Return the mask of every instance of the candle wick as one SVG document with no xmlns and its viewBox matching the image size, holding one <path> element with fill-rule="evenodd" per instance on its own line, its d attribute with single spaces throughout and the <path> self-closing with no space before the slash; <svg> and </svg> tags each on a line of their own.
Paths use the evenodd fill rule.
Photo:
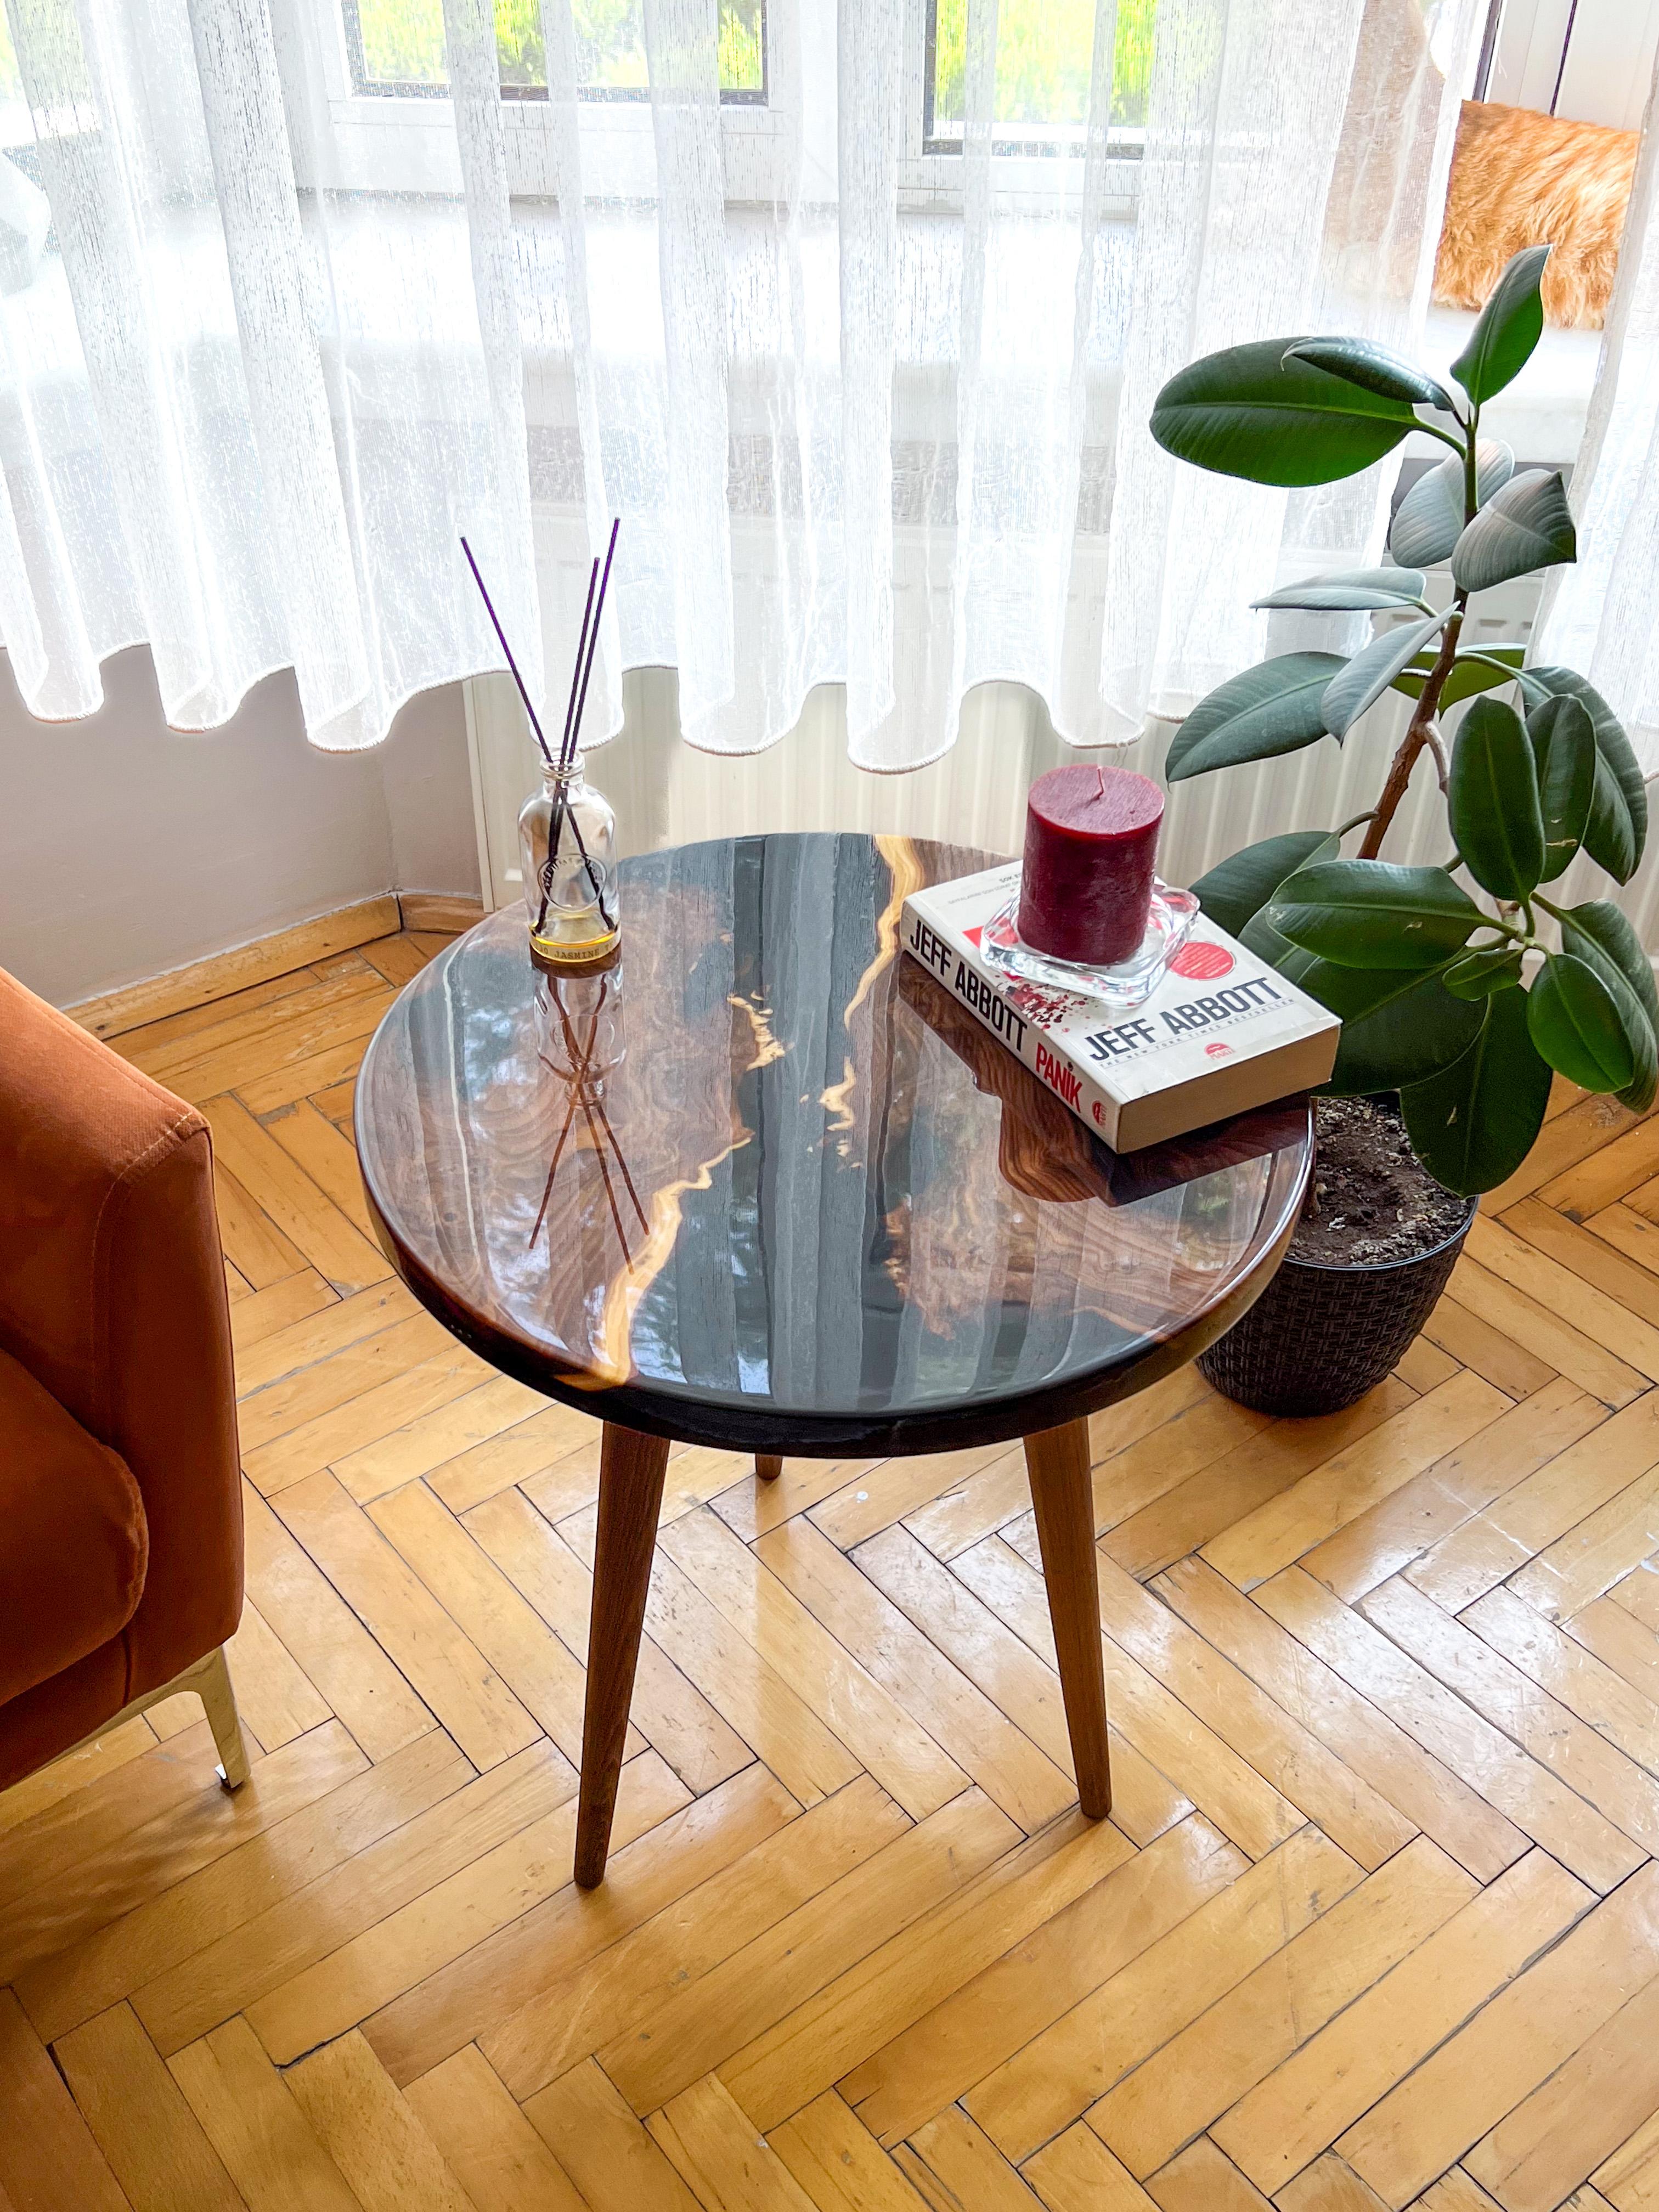
<svg viewBox="0 0 1659 2212">
<path fill-rule="evenodd" d="M 1103 768 L 1097 763 L 1097 797 L 1104 799 L 1106 789 Z"/>
</svg>

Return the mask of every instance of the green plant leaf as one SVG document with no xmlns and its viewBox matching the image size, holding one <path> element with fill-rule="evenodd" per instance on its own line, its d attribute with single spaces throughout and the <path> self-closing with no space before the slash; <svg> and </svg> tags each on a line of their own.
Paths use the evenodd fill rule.
<svg viewBox="0 0 1659 2212">
<path fill-rule="evenodd" d="M 1271 925 L 1292 943 L 1340 965 L 1368 969 L 1419 969 L 1439 966 L 1457 952 L 1485 917 L 1443 869 L 1360 860 L 1336 860 L 1302 869 L 1264 911 Z"/>
<path fill-rule="evenodd" d="M 1539 287 L 1551 247 L 1546 244 L 1523 249 L 1510 259 L 1481 312 L 1464 351 L 1451 363 L 1451 373 L 1478 405 L 1506 386 L 1530 357 L 1542 331 L 1543 314 Z"/>
<path fill-rule="evenodd" d="M 1206 917 L 1233 937 L 1240 937 L 1249 922 L 1290 875 L 1316 855 L 1334 857 L 1339 848 L 1337 839 L 1316 830 L 1280 835 L 1243 848 L 1226 858 L 1190 886 Z"/>
<path fill-rule="evenodd" d="M 1568 954 L 1548 954 L 1528 995 L 1529 1028 L 1534 1044 L 1552 1066 L 1583 1090 L 1599 1093 L 1619 1092 L 1632 1084 L 1637 1076 L 1637 1053 L 1613 992 L 1601 973 L 1584 961 Z"/>
<path fill-rule="evenodd" d="M 1459 538 L 1450 557 L 1454 581 L 1462 589 L 1474 593 L 1545 566 L 1575 561 L 1577 536 L 1559 471 L 1530 470 L 1511 478 L 1476 515 Z"/>
<path fill-rule="evenodd" d="M 1257 609 L 1293 608 L 1316 611 L 1346 611 L 1382 609 L 1413 605 L 1420 599 L 1426 581 L 1421 571 L 1392 567 L 1316 575 L 1280 589 L 1251 604 Z"/>
<path fill-rule="evenodd" d="M 1523 954 L 1521 945 L 1502 941 L 1468 951 L 1443 971 L 1445 988 L 1457 998 L 1476 1000 L 1516 986 L 1522 981 Z"/>
<path fill-rule="evenodd" d="M 1166 451 L 1203 468 L 1263 483 L 1294 487 L 1324 483 L 1352 475 L 1383 457 L 1416 425 L 1410 404 L 1364 389 L 1285 354 L 1297 339 L 1252 342 L 1203 357 L 1178 372 L 1159 392 L 1151 416 L 1151 434 Z"/>
<path fill-rule="evenodd" d="M 1322 697 L 1322 712 L 1326 728 L 1340 738 L 1389 686 L 1410 660 L 1443 628 L 1446 617 L 1439 614 L 1413 623 L 1390 627 L 1377 636 L 1329 680 Z"/>
<path fill-rule="evenodd" d="M 1407 359 L 1368 340 L 1340 337 L 1302 339 L 1286 349 L 1288 356 L 1310 363 L 1363 388 L 1387 398 L 1455 413 L 1455 404 L 1447 389 Z"/>
<path fill-rule="evenodd" d="M 1447 560 L 1466 526 L 1466 491 L 1464 463 L 1455 453 L 1423 472 L 1406 495 L 1394 517 L 1389 535 L 1389 549 L 1395 560 L 1403 565 L 1427 568 Z M 1515 459 L 1510 447 L 1500 441 L 1482 440 L 1477 445 L 1477 507 L 1491 499 L 1512 475 Z"/>
<path fill-rule="evenodd" d="M 1526 727 L 1535 760 L 1546 841 L 1546 863 L 1540 881 L 1553 881 L 1565 871 L 1582 843 L 1594 799 L 1597 771 L 1597 754 L 1593 721 L 1582 701 L 1567 694 L 1547 697 L 1528 715 Z"/>
<path fill-rule="evenodd" d="M 1408 1136 L 1421 1164 L 1445 1187 L 1463 1195 L 1475 1195 L 1504 1182 L 1525 1159 L 1541 1127 L 1551 1087 L 1551 1069 L 1530 1038 L 1527 996 L 1518 990 L 1505 990 L 1486 1001 L 1480 1030 L 1466 1051 L 1441 1072 L 1401 1091 L 1401 1104 Z"/>
<path fill-rule="evenodd" d="M 1333 1005 L 1345 1023 L 1328 1089 L 1337 1095 L 1370 1095 L 1380 1091 L 1401 1090 L 1431 1075 L 1461 1055 L 1480 1025 L 1482 1009 L 1449 994 L 1439 975 L 1408 971 L 1390 976 L 1395 987 L 1375 1004 L 1346 1014 Z M 1376 981 L 1379 973 L 1321 966 L 1325 975 Z M 1311 994 L 1327 1000 L 1317 988 Z"/>
<path fill-rule="evenodd" d="M 1540 880 L 1546 860 L 1545 836 L 1533 749 L 1519 716 L 1506 704 L 1484 697 L 1475 701 L 1462 720 L 1453 745 L 1447 792 L 1449 826 L 1458 850 L 1475 882 L 1498 899 L 1518 901 L 1527 898 Z"/>
<path fill-rule="evenodd" d="M 1595 789 L 1582 847 L 1594 860 L 1620 883 L 1627 882 L 1638 866 L 1644 848 L 1648 825 L 1648 807 L 1644 778 L 1622 726 L 1606 701 L 1584 678 L 1566 668 L 1548 665 L 1524 670 L 1521 682 L 1529 703 L 1564 695 L 1578 698 L 1589 712 L 1595 731 L 1598 760 Z"/>
<path fill-rule="evenodd" d="M 1508 670 L 1488 666 L 1472 653 L 1457 656 L 1441 693 L 1440 708 L 1442 713 L 1467 697 L 1496 689 L 1514 679 L 1514 672 L 1518 672 L 1527 649 L 1523 642 L 1480 647 L 1480 652 L 1506 662 Z M 1419 696 L 1436 656 L 1423 653 L 1395 680 L 1394 688 L 1414 700 Z"/>
<path fill-rule="evenodd" d="M 1366 1095 L 1423 1079 L 1465 1050 L 1480 1024 L 1480 1009 L 1454 1000 L 1442 988 L 1438 972 L 1349 968 L 1321 959 L 1289 941 L 1272 926 L 1265 908 L 1252 917 L 1242 934 L 1242 942 L 1291 982 L 1336 1014 L 1343 1023 L 1334 1072 L 1326 1089 L 1337 1095 Z"/>
<path fill-rule="evenodd" d="M 1652 967 L 1628 918 L 1610 902 L 1595 900 L 1566 910 L 1560 921 L 1564 950 L 1596 969 L 1619 1001 L 1620 984 L 1631 994 L 1646 1023 L 1650 1039 L 1659 1041 L 1659 997 Z M 1659 1054 L 1651 1044 L 1644 1047 L 1626 1010 L 1622 1008 L 1627 1030 L 1637 1036 L 1637 1073 L 1631 1085 L 1618 1094 L 1622 1103 L 1642 1113 L 1651 1105 L 1659 1080 Z"/>
<path fill-rule="evenodd" d="M 1327 683 L 1345 665 L 1338 655 L 1311 652 L 1278 656 L 1231 678 L 1201 701 L 1184 720 L 1171 743 L 1165 763 L 1165 777 L 1171 782 L 1238 763 L 1276 756 L 1310 744 L 1327 732 L 1321 702 Z"/>
</svg>

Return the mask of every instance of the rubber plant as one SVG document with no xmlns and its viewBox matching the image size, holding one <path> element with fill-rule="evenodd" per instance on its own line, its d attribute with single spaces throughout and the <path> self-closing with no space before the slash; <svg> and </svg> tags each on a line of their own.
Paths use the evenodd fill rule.
<svg viewBox="0 0 1659 2212">
<path fill-rule="evenodd" d="M 1333 1091 L 1399 1093 L 1412 1146 L 1442 1184 L 1469 1195 L 1501 1183 L 1528 1154 L 1546 1111 L 1553 1071 L 1644 1111 L 1655 1097 L 1659 1004 L 1651 969 L 1626 916 L 1605 898 L 1563 908 L 1546 893 L 1581 850 L 1620 884 L 1639 864 L 1647 828 L 1643 778 L 1620 720 L 1585 678 L 1563 666 L 1524 666 L 1522 645 L 1462 646 L 1471 595 L 1575 556 L 1574 526 L 1559 471 L 1516 469 L 1509 447 L 1480 437 L 1481 408 L 1522 370 L 1541 334 L 1542 245 L 1512 258 L 1451 369 L 1455 393 L 1407 360 L 1366 341 L 1326 336 L 1248 343 L 1197 360 L 1164 386 L 1151 419 L 1154 439 L 1176 457 L 1211 471 L 1285 488 L 1328 483 L 1369 467 L 1416 429 L 1450 448 L 1406 494 L 1389 533 L 1389 566 L 1316 576 L 1273 592 L 1256 606 L 1401 616 L 1351 659 L 1311 650 L 1278 655 L 1231 678 L 1199 703 L 1176 733 L 1165 769 L 1171 781 L 1355 735 L 1391 690 L 1414 702 L 1373 809 L 1340 828 L 1277 836 L 1233 854 L 1194 886 L 1206 913 L 1343 1018 Z M 1377 858 L 1414 769 L 1426 753 L 1437 775 L 1448 812 L 1449 857 L 1442 866 L 1399 866 Z M 1454 590 L 1443 612 L 1425 600 L 1426 569 L 1449 563 Z M 1469 701 L 1448 750 L 1441 719 L 1453 704 Z M 1341 839 L 1364 827 L 1355 857 L 1342 856 Z"/>
</svg>

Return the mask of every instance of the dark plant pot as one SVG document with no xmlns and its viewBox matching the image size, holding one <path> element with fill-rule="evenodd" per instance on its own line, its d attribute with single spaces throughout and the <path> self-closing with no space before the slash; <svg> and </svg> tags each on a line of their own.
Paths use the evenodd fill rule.
<svg viewBox="0 0 1659 2212">
<path fill-rule="evenodd" d="M 1386 1376 L 1425 1324 L 1446 1284 L 1478 1208 L 1472 1200 L 1463 1223 L 1448 1239 L 1428 1252 L 1405 1261 L 1342 1266 L 1286 1258 L 1267 1289 L 1240 1322 L 1198 1358 L 1199 1368 L 1215 1388 L 1237 1402 L 1275 1415 L 1304 1416 L 1337 1412 L 1353 1404 Z"/>
</svg>

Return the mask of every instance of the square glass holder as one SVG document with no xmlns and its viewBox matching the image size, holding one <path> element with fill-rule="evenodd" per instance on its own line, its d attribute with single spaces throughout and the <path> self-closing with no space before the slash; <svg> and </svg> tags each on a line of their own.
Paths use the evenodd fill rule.
<svg viewBox="0 0 1659 2212">
<path fill-rule="evenodd" d="M 1008 978 L 1068 991 L 1123 1011 L 1141 1005 L 1153 994 L 1192 930 L 1200 908 L 1191 892 L 1171 888 L 1155 878 L 1146 930 L 1138 950 L 1123 962 L 1107 966 L 1073 963 L 1040 951 L 1022 939 L 1018 931 L 1018 886 L 981 933 L 980 951 L 988 965 Z"/>
</svg>

